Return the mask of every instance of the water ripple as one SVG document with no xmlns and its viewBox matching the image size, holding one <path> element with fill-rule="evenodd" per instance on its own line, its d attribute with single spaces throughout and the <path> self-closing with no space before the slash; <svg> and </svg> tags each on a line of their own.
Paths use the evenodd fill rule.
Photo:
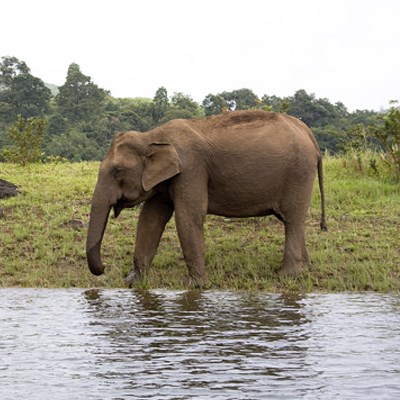
<svg viewBox="0 0 400 400">
<path fill-rule="evenodd" d="M 24 399 L 222 399 L 388 399 L 400 397 L 398 378 L 400 371 L 400 296 L 372 294 L 321 294 L 290 296 L 252 292 L 91 290 L 0 289 L 2 301 L 0 305 L 0 398 L 5 400 Z"/>
</svg>

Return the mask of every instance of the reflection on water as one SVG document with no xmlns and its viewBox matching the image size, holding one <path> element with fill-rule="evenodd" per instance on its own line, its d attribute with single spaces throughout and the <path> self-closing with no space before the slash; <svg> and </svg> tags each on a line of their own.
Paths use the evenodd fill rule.
<svg viewBox="0 0 400 400">
<path fill-rule="evenodd" d="M 91 290 L 0 289 L 0 399 L 271 399 L 275 398 L 290 399 L 378 399 L 400 398 L 400 296 L 371 294 L 320 294 L 301 296 L 287 296 L 252 292 Z"/>
</svg>

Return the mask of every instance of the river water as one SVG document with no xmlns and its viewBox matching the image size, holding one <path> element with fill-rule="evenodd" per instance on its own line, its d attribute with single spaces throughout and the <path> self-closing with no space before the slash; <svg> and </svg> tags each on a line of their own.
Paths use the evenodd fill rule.
<svg viewBox="0 0 400 400">
<path fill-rule="evenodd" d="M 256 292 L 92 290 L 0 289 L 0 400 L 41 399 L 262 399 L 400 399 L 400 296 L 376 294 L 319 294 L 286 296 Z"/>
</svg>

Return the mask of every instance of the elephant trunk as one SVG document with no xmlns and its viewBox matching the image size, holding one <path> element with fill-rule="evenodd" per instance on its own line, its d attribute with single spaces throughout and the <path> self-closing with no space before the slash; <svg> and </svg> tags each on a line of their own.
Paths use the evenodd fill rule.
<svg viewBox="0 0 400 400">
<path fill-rule="evenodd" d="M 86 253 L 88 265 L 91 272 L 95 275 L 102 275 L 104 271 L 104 266 L 101 259 L 101 254 L 100 250 L 103 237 L 111 207 L 106 202 L 106 206 L 102 202 L 97 200 L 94 195 L 91 209 L 86 246 Z"/>
</svg>

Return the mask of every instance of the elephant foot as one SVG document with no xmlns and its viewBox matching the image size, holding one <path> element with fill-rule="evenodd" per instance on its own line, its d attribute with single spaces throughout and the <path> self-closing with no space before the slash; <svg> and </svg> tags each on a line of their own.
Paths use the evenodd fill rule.
<svg viewBox="0 0 400 400">
<path fill-rule="evenodd" d="M 293 278 L 299 275 L 303 270 L 303 264 L 296 264 L 294 265 L 283 265 L 283 266 L 279 272 L 279 275 L 282 277 L 291 277 Z"/>
<path fill-rule="evenodd" d="M 211 285 L 207 277 L 206 276 L 202 277 L 197 277 L 187 276 L 184 280 L 184 285 L 189 288 L 200 289 L 208 289 Z"/>
<path fill-rule="evenodd" d="M 132 288 L 133 285 L 139 282 L 143 279 L 142 275 L 139 270 L 134 269 L 129 273 L 125 279 L 125 282 L 129 288 Z"/>
</svg>

